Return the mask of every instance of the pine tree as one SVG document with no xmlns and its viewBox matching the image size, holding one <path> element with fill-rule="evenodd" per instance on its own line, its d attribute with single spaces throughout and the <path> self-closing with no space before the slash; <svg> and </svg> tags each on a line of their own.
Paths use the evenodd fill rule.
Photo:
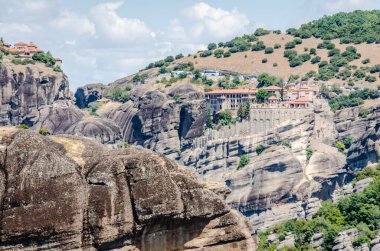
<svg viewBox="0 0 380 251">
<path fill-rule="evenodd" d="M 213 127 L 213 122 L 210 110 L 209 109 L 206 121 L 206 125 L 208 129 L 209 128 L 212 129 Z"/>
<path fill-rule="evenodd" d="M 241 103 L 237 112 L 237 114 L 240 119 L 244 119 L 245 115 L 244 108 L 243 106 L 245 105 L 242 104 Z"/>
<path fill-rule="evenodd" d="M 249 118 L 250 114 L 250 103 L 248 102 L 247 101 L 244 105 L 244 118 Z"/>
</svg>

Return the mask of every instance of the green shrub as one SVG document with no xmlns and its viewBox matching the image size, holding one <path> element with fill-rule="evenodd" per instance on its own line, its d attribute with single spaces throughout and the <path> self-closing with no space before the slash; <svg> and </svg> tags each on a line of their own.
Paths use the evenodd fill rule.
<svg viewBox="0 0 380 251">
<path fill-rule="evenodd" d="M 298 54 L 297 51 L 293 50 L 285 50 L 284 53 L 284 57 L 287 58 L 289 59 L 287 60 L 291 60 L 297 57 Z"/>
<path fill-rule="evenodd" d="M 214 56 L 217 58 L 221 58 L 223 56 L 224 52 L 224 50 L 220 49 L 218 49 L 214 51 Z"/>
<path fill-rule="evenodd" d="M 375 80 L 377 80 L 375 76 L 368 75 L 365 77 L 365 81 L 372 83 L 377 81 Z"/>
<path fill-rule="evenodd" d="M 203 51 L 200 53 L 200 57 L 208 57 L 212 55 L 212 51 L 210 50 L 205 50 L 207 51 Z"/>
<path fill-rule="evenodd" d="M 335 46 L 331 41 L 327 40 L 324 41 L 316 46 L 318 47 L 316 48 L 321 49 L 326 49 L 331 50 L 335 48 Z"/>
<path fill-rule="evenodd" d="M 289 42 L 285 44 L 285 49 L 288 49 L 286 50 L 290 49 L 294 49 L 296 45 L 297 44 L 293 41 Z"/>
<path fill-rule="evenodd" d="M 333 57 L 331 56 L 339 55 L 340 54 L 340 50 L 338 48 L 334 48 L 328 51 L 328 57 Z"/>
<path fill-rule="evenodd" d="M 265 149 L 265 146 L 261 144 L 257 146 L 256 149 L 257 150 L 255 150 L 258 155 L 262 154 Z"/>
<path fill-rule="evenodd" d="M 165 58 L 164 61 L 170 63 L 174 61 L 174 57 L 173 56 L 169 56 Z"/>
<path fill-rule="evenodd" d="M 44 63 L 52 67 L 53 66 L 55 65 L 56 61 L 50 52 L 45 53 L 43 52 L 37 52 L 39 53 L 34 53 L 32 57 L 33 60 Z"/>
<path fill-rule="evenodd" d="M 265 54 L 269 54 L 273 53 L 274 49 L 272 47 L 268 47 L 266 48 L 265 49 Z"/>
<path fill-rule="evenodd" d="M 263 44 L 265 43 L 261 41 L 259 41 L 253 45 L 252 46 L 252 51 L 260 51 L 265 49 L 267 47 Z"/>
<path fill-rule="evenodd" d="M 260 36 L 267 35 L 271 32 L 268 30 L 266 30 L 262 28 L 258 28 L 254 33 L 255 36 Z"/>
<path fill-rule="evenodd" d="M 365 72 L 361 70 L 358 70 L 354 72 L 353 76 L 359 79 L 361 79 L 365 77 Z"/>
<path fill-rule="evenodd" d="M 321 62 L 321 57 L 317 56 L 313 58 L 312 57 L 311 62 L 312 64 L 316 64 L 320 62 Z"/>
<path fill-rule="evenodd" d="M 275 44 L 274 45 L 274 49 L 278 49 L 281 48 L 281 44 L 277 43 Z"/>
<path fill-rule="evenodd" d="M 278 78 L 274 76 L 272 76 L 267 73 L 263 73 L 258 76 L 258 83 L 259 83 L 257 87 L 259 88 L 267 86 L 269 86 L 273 85 L 278 86 L 280 82 Z"/>
<path fill-rule="evenodd" d="M 355 180 L 356 182 L 367 178 L 375 178 L 380 177 L 380 171 L 379 162 L 376 168 L 367 167 L 363 169 L 356 173 L 355 178 Z"/>
<path fill-rule="evenodd" d="M 208 50 L 211 51 L 217 48 L 217 45 L 215 43 L 211 43 L 209 44 L 208 45 Z"/>
<path fill-rule="evenodd" d="M 338 141 L 335 146 L 340 152 L 344 152 L 345 150 L 345 146 L 343 142 L 339 141 Z"/>
<path fill-rule="evenodd" d="M 294 39 L 293 42 L 297 45 L 303 44 L 302 43 L 302 39 L 298 38 Z"/>
<path fill-rule="evenodd" d="M 267 63 L 268 61 L 267 57 L 266 59 L 265 57 L 263 60 L 262 58 L 262 63 Z"/>
<path fill-rule="evenodd" d="M 369 73 L 379 73 L 380 71 L 380 64 L 378 64 L 376 65 L 372 67 L 371 67 L 369 71 L 371 72 Z"/>
<path fill-rule="evenodd" d="M 127 149 L 128 148 L 131 146 L 128 142 L 124 142 L 123 144 L 123 148 Z"/>
<path fill-rule="evenodd" d="M 289 63 L 290 67 L 296 67 L 302 65 L 303 61 L 300 57 L 297 57 L 291 60 L 290 61 Z"/>
<path fill-rule="evenodd" d="M 273 34 L 277 34 L 277 35 L 281 34 L 281 30 L 273 30 L 273 32 L 272 30 Z"/>
<path fill-rule="evenodd" d="M 286 148 L 290 148 L 290 149 L 292 148 L 291 141 L 288 139 L 284 139 L 280 141 L 279 144 L 280 145 Z"/>
<path fill-rule="evenodd" d="M 54 65 L 53 71 L 58 72 L 62 72 L 62 70 L 60 66 L 56 65 L 55 67 Z"/>
<path fill-rule="evenodd" d="M 250 113 L 250 103 L 248 102 L 243 102 L 245 103 L 241 103 L 237 112 L 237 116 L 241 119 L 247 119 L 249 117 Z"/>
<path fill-rule="evenodd" d="M 317 53 L 317 52 L 315 48 L 311 48 L 309 52 L 310 55 L 316 55 Z"/>
<path fill-rule="evenodd" d="M 47 129 L 43 128 L 40 128 L 38 132 L 40 132 L 38 133 L 44 136 L 50 135 L 50 133 Z"/>
<path fill-rule="evenodd" d="M 310 160 L 314 152 L 312 148 L 310 147 L 309 146 L 306 150 L 306 154 L 307 160 Z"/>
<path fill-rule="evenodd" d="M 359 116 L 359 117 L 364 118 L 365 118 L 369 115 L 370 111 L 367 109 L 362 109 L 361 111 L 360 109 Z"/>
<path fill-rule="evenodd" d="M 299 56 L 299 57 L 303 63 L 304 62 L 309 61 L 311 58 L 312 57 L 308 54 L 302 54 L 300 55 Z"/>
<path fill-rule="evenodd" d="M 231 52 L 230 51 L 226 51 L 225 53 L 224 51 L 223 57 L 226 58 L 231 56 Z"/>
<path fill-rule="evenodd" d="M 237 47 L 233 47 L 229 49 L 230 54 L 231 53 L 235 53 L 239 52 L 239 49 Z"/>
<path fill-rule="evenodd" d="M 367 59 L 362 60 L 362 64 L 366 64 L 370 63 L 370 59 L 369 58 L 365 58 Z"/>
<path fill-rule="evenodd" d="M 241 155 L 240 158 L 238 169 L 244 167 L 249 164 L 249 160 L 248 155 L 244 154 L 245 155 Z"/>
<path fill-rule="evenodd" d="M 179 54 L 175 56 L 175 59 L 178 60 L 184 57 L 183 54 Z"/>
<path fill-rule="evenodd" d="M 18 127 L 18 128 L 23 129 L 29 129 L 29 127 L 28 126 L 24 124 L 20 124 Z"/>
<path fill-rule="evenodd" d="M 224 111 L 219 112 L 218 116 L 219 118 L 219 124 L 224 126 L 229 125 L 233 123 L 233 120 L 231 111 L 227 110 L 222 110 Z"/>
<path fill-rule="evenodd" d="M 345 146 L 347 149 L 350 148 L 350 147 L 352 144 L 354 140 L 353 137 L 349 136 L 350 137 L 346 137 L 343 142 Z"/>
</svg>

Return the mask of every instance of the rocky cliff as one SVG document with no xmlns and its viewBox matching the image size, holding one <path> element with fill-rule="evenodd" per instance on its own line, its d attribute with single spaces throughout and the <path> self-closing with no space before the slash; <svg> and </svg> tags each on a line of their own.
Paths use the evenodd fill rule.
<svg viewBox="0 0 380 251">
<path fill-rule="evenodd" d="M 291 218 L 310 218 L 318 209 L 322 200 L 331 199 L 336 191 L 352 179 L 353 173 L 369 164 L 377 162 L 378 158 L 377 134 L 379 120 L 377 108 L 366 118 L 359 118 L 360 106 L 332 113 L 326 101 L 316 100 L 313 111 L 282 112 L 276 110 L 269 119 L 275 115 L 284 122 L 273 127 L 265 126 L 263 130 L 256 130 L 258 125 L 254 119 L 226 127 L 205 132 L 204 127 L 207 111 L 202 91 L 198 91 L 194 86 L 187 84 L 179 84 L 172 87 L 163 88 L 158 85 L 145 85 L 135 86 L 131 91 L 131 100 L 107 111 L 100 116 L 115 122 L 120 129 L 124 141 L 128 141 L 161 153 L 196 170 L 200 179 L 213 190 L 221 193 L 232 207 L 240 211 L 249 219 L 254 230 L 262 229 Z M 355 139 L 346 156 L 335 148 L 336 141 L 341 141 L 350 136 Z M 247 155 L 250 160 L 248 166 L 238 169 L 239 161 L 241 155 Z M 260 156 L 255 152 L 258 145 L 264 145 L 266 149 Z"/>
<path fill-rule="evenodd" d="M 179 159 L 181 152 L 181 142 L 198 137 L 203 133 L 204 124 L 207 114 L 207 110 L 203 92 L 196 89 L 193 85 L 187 84 L 180 84 L 170 88 L 164 88 L 157 85 L 154 86 L 146 85 L 137 86 L 131 90 L 131 100 L 104 113 L 101 117 L 112 120 L 120 127 L 124 140 L 164 154 L 174 159 Z"/>
<path fill-rule="evenodd" d="M 56 136 L 44 137 L 30 130 L 20 130 L 4 127 L 0 129 L 1 166 L 0 171 L 0 206 L 1 210 L 0 227 L 0 250 L 74 249 L 87 250 L 93 248 L 104 250 L 119 248 L 129 250 L 255 250 L 255 241 L 251 238 L 249 226 L 239 214 L 229 209 L 221 198 L 199 184 L 191 171 L 178 166 L 172 161 L 156 153 L 134 147 L 121 150 L 111 150 L 93 141 L 71 136 Z"/>
<path fill-rule="evenodd" d="M 0 99 L 0 125 L 17 125 L 21 123 L 29 123 L 29 115 L 38 111 L 41 107 L 52 104 L 58 100 L 64 100 L 71 99 L 71 95 L 67 78 L 65 74 L 61 72 L 56 72 L 40 63 L 36 63 L 35 65 L 15 65 L 5 60 L 0 62 L 0 84 L 1 88 Z"/>
</svg>

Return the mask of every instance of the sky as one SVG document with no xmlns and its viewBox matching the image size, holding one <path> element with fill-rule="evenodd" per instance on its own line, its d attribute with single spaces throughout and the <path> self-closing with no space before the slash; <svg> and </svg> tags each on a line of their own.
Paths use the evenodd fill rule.
<svg viewBox="0 0 380 251">
<path fill-rule="evenodd" d="M 298 27 L 303 23 L 342 11 L 380 9 L 380 1 L 376 0 L 215 0 L 198 1 L 194 0 L 117 0 L 113 1 L 87 0 L 0 0 L 0 35 L 6 42 L 15 43 L 20 41 L 37 43 L 41 49 L 52 52 L 54 56 L 63 59 L 63 69 L 69 78 L 71 88 L 74 92 L 77 87 L 90 83 L 102 83 L 107 84 L 136 72 L 150 63 L 170 55 L 193 53 L 198 50 L 205 49 L 208 43 L 227 41 L 237 36 L 253 33 L 256 28 L 279 29 L 283 31 L 291 27 Z"/>
</svg>

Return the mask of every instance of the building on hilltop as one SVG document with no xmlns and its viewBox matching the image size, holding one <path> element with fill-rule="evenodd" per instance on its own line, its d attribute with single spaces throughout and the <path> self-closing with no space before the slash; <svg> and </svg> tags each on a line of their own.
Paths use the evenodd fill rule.
<svg viewBox="0 0 380 251">
<path fill-rule="evenodd" d="M 269 86 L 261 88 L 262 89 L 268 91 L 272 96 L 276 96 L 278 99 L 280 96 L 280 95 L 282 88 L 278 86 L 272 86 L 274 85 L 270 86 Z"/>
<path fill-rule="evenodd" d="M 57 66 L 61 67 L 62 65 L 62 59 L 60 58 L 55 58 L 56 64 Z"/>
<path fill-rule="evenodd" d="M 210 91 L 205 94 L 206 100 L 208 101 L 210 112 L 213 114 L 217 113 L 223 110 L 231 110 L 234 114 L 237 111 L 242 103 L 256 103 L 256 99 L 257 89 L 222 89 L 220 90 Z"/>
<path fill-rule="evenodd" d="M 24 58 L 30 58 L 32 57 L 34 53 L 43 52 L 43 50 L 39 49 L 38 46 L 31 42 L 28 44 L 27 44 L 24 42 L 18 42 L 12 47 L 10 44 L 3 41 L 4 48 L 3 46 L 4 51 L 9 52 L 14 54 L 18 54 L 19 57 Z"/>
<path fill-rule="evenodd" d="M 313 101 L 306 98 L 300 98 L 295 100 L 289 101 L 288 102 L 289 108 L 307 108 L 311 107 L 311 105 Z"/>
<path fill-rule="evenodd" d="M 208 69 L 209 70 L 205 70 L 202 72 L 202 76 L 211 77 L 216 77 L 221 75 L 221 73 L 220 72 L 216 70 L 212 70 Z"/>
<path fill-rule="evenodd" d="M 207 92 L 205 95 L 211 113 L 215 114 L 223 110 L 230 110 L 235 116 L 241 104 L 246 102 L 253 104 L 252 108 L 311 108 L 314 98 L 317 94 L 317 92 L 305 85 L 301 85 L 288 89 L 283 89 L 277 86 L 271 86 L 260 88 L 260 89 L 268 91 L 270 95 L 266 103 L 262 103 L 258 104 L 256 94 L 257 96 L 258 89 L 224 89 Z M 281 97 L 282 89 L 284 95 Z"/>
</svg>

